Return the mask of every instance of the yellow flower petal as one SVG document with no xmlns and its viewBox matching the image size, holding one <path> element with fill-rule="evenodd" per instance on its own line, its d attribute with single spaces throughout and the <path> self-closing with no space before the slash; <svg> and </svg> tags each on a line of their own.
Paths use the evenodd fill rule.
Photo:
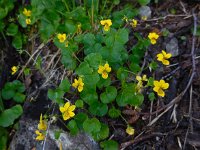
<svg viewBox="0 0 200 150">
<path fill-rule="evenodd" d="M 69 112 L 69 116 L 72 117 L 76 116 L 75 115 L 75 113 L 73 112 Z"/>
<path fill-rule="evenodd" d="M 154 86 L 159 86 L 160 88 L 160 82 L 158 81 L 154 81 Z"/>
<path fill-rule="evenodd" d="M 102 66 L 100 65 L 98 69 L 98 73 L 101 74 L 102 74 L 104 70 L 104 66 Z"/>
<path fill-rule="evenodd" d="M 66 113 L 63 114 L 63 118 L 66 122 L 66 120 L 70 119 L 70 116 Z"/>
<path fill-rule="evenodd" d="M 141 76 L 136 76 L 136 80 L 139 81 L 143 80 L 142 79 Z"/>
<path fill-rule="evenodd" d="M 67 110 L 70 106 L 70 102 L 66 102 L 64 105 L 65 110 Z"/>
<path fill-rule="evenodd" d="M 66 39 L 66 34 L 58 34 L 57 37 L 58 38 L 60 43 L 63 43 Z"/>
<path fill-rule="evenodd" d="M 71 105 L 68 109 L 68 111 L 74 111 L 76 107 L 75 105 Z"/>
<path fill-rule="evenodd" d="M 130 126 L 128 126 L 126 130 L 126 133 L 130 135 L 134 135 L 135 130 L 133 130 L 135 129 Z"/>
<path fill-rule="evenodd" d="M 107 79 L 108 77 L 108 73 L 104 71 L 102 74 L 102 78 Z"/>
<path fill-rule="evenodd" d="M 83 88 L 84 87 L 79 85 L 78 87 L 78 91 L 81 92 L 82 92 Z"/>
<path fill-rule="evenodd" d="M 156 44 L 156 40 L 155 39 L 151 39 L 151 44 L 154 44 L 152 45 Z"/>
<path fill-rule="evenodd" d="M 165 92 L 161 89 L 159 89 L 157 93 L 159 96 L 164 97 L 165 96 Z"/>
<path fill-rule="evenodd" d="M 172 57 L 172 54 L 171 53 L 167 53 L 165 56 L 166 59 L 168 59 Z"/>
<path fill-rule="evenodd" d="M 156 92 L 158 92 L 160 88 L 156 86 L 157 87 L 155 87 L 152 89 Z"/>
<path fill-rule="evenodd" d="M 112 71 L 111 70 L 111 66 L 110 68 L 108 63 L 107 62 L 104 66 L 105 70 L 108 72 Z"/>
<path fill-rule="evenodd" d="M 164 65 L 169 65 L 171 63 L 167 60 L 163 59 L 162 62 Z"/>
<path fill-rule="evenodd" d="M 106 25 L 104 27 L 104 31 L 109 31 L 110 29 L 110 27 Z"/>
<path fill-rule="evenodd" d="M 71 85 L 75 88 L 77 88 L 77 87 L 79 84 L 78 80 L 76 79 L 74 79 L 74 83 Z"/>
<path fill-rule="evenodd" d="M 147 81 L 147 76 L 145 75 L 143 75 L 142 79 L 143 81 Z"/>
<path fill-rule="evenodd" d="M 27 25 L 31 24 L 31 20 L 29 19 L 27 19 L 25 20 Z"/>
<path fill-rule="evenodd" d="M 65 112 L 67 110 L 63 107 L 61 107 L 59 108 L 61 113 Z"/>
</svg>

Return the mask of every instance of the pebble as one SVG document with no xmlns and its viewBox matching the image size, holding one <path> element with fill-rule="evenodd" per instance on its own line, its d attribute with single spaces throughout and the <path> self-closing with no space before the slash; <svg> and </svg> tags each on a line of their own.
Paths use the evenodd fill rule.
<svg viewBox="0 0 200 150">
<path fill-rule="evenodd" d="M 140 7 L 139 11 L 139 15 L 140 17 L 144 17 L 144 16 L 148 18 L 146 19 L 150 19 L 151 18 L 151 14 L 152 12 L 150 8 L 151 7 L 146 6 L 141 6 L 143 7 Z"/>
<path fill-rule="evenodd" d="M 172 54 L 172 57 L 175 57 L 179 55 L 179 49 L 178 45 L 178 41 L 175 37 L 171 39 L 166 45 L 166 50 L 167 52 Z"/>
</svg>

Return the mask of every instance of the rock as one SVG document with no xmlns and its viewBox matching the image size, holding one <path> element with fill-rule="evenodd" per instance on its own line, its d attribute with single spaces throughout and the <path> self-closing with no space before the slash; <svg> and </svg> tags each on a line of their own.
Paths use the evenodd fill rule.
<svg viewBox="0 0 200 150">
<path fill-rule="evenodd" d="M 172 54 L 172 57 L 178 56 L 179 54 L 178 41 L 176 38 L 172 38 L 166 45 L 166 50 L 167 52 Z"/>
<path fill-rule="evenodd" d="M 45 149 L 44 146 L 44 141 L 37 141 L 35 140 L 36 136 L 35 131 L 38 127 L 39 119 L 41 113 L 44 114 L 50 108 L 52 101 L 48 100 L 47 95 L 47 90 L 43 90 L 45 91 L 41 91 L 39 95 L 37 100 L 30 102 L 31 101 L 26 101 L 24 105 L 24 112 L 22 116 L 19 121 L 19 127 L 15 134 L 12 138 L 12 140 L 9 147 L 10 150 L 59 150 L 60 148 L 60 143 L 62 143 L 62 149 L 65 150 L 100 150 L 99 146 L 91 137 L 84 133 L 80 133 L 76 136 L 71 136 L 67 131 L 66 133 L 65 128 L 64 128 L 57 123 L 53 123 L 49 125 L 48 134 L 45 143 Z M 54 134 L 58 131 L 61 133 L 59 139 L 56 140 Z M 59 112 L 57 107 L 55 107 L 55 111 Z"/>
<path fill-rule="evenodd" d="M 31 150 L 35 148 L 37 150 L 59 150 L 60 144 L 62 145 L 62 149 L 65 150 L 75 150 L 73 149 L 82 150 L 98 150 L 100 149 L 98 144 L 90 137 L 84 133 L 80 133 L 76 136 L 71 136 L 68 132 L 64 131 L 56 126 L 57 125 L 52 124 L 49 129 L 47 139 L 44 148 L 44 141 L 36 141 L 35 138 L 36 136 L 35 131 L 37 128 L 38 121 L 30 120 L 32 119 L 29 119 L 25 120 L 21 120 L 19 124 L 20 124 L 19 129 L 14 136 L 10 145 L 10 150 Z M 60 131 L 61 133 L 59 139 L 55 140 L 55 135 L 56 131 Z"/>
<path fill-rule="evenodd" d="M 140 17 L 144 17 L 144 16 L 148 18 L 148 19 L 151 18 L 151 11 L 150 7 L 146 6 L 142 6 L 141 8 L 140 6 L 139 13 Z"/>
</svg>

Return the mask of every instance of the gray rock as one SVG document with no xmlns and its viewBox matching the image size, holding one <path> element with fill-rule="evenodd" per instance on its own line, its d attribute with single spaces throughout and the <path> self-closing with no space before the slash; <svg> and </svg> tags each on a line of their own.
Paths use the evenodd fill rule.
<svg viewBox="0 0 200 150">
<path fill-rule="evenodd" d="M 141 8 L 140 6 L 139 13 L 140 17 L 146 16 L 148 19 L 151 18 L 151 11 L 150 7 L 146 6 L 142 6 Z"/>
<path fill-rule="evenodd" d="M 172 54 L 172 57 L 178 56 L 179 54 L 179 53 L 178 41 L 175 37 L 171 39 L 166 45 L 166 50 L 167 52 Z"/>
<path fill-rule="evenodd" d="M 37 150 L 59 150 L 60 144 L 62 145 L 62 149 L 65 150 L 98 150 L 100 149 L 98 144 L 89 136 L 84 133 L 80 133 L 76 136 L 71 136 L 68 132 L 64 131 L 55 125 L 51 124 L 48 133 L 47 138 L 45 142 L 45 148 L 44 145 L 44 141 L 36 141 L 35 139 L 36 135 L 35 134 L 35 130 L 37 129 L 38 121 L 30 120 L 32 119 L 29 119 L 25 120 L 21 120 L 19 124 L 20 124 L 19 129 L 16 133 L 11 142 L 10 146 L 10 150 L 30 150 L 35 148 Z M 56 140 L 54 135 L 56 131 L 61 131 L 60 137 Z"/>
</svg>

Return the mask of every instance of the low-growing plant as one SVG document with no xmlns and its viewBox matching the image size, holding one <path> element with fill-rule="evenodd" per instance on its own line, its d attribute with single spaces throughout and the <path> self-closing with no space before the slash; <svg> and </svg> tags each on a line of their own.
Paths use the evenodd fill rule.
<svg viewBox="0 0 200 150">
<path fill-rule="evenodd" d="M 132 33 L 138 22 L 137 17 L 138 13 L 137 9 L 129 5 L 124 6 L 122 10 L 112 12 L 113 8 L 121 2 L 118 0 L 112 2 L 105 0 L 101 1 L 97 0 L 84 0 L 83 3 L 75 1 L 59 0 L 55 1 L 37 0 L 31 0 L 30 5 L 24 6 L 18 9 L 16 22 L 11 22 L 6 28 L 6 35 L 13 37 L 12 45 L 17 49 L 23 49 L 24 35 L 19 32 L 19 29 L 28 31 L 25 36 L 31 36 L 32 31 L 38 31 L 38 34 L 43 42 L 51 41 L 56 47 L 61 56 L 61 62 L 65 69 L 73 73 L 70 81 L 67 76 L 62 80 L 58 86 L 48 90 L 48 97 L 54 103 L 59 104 L 60 115 L 54 115 L 55 118 L 60 117 L 72 135 L 76 135 L 80 131 L 84 131 L 91 136 L 97 141 L 99 141 L 102 148 L 111 150 L 118 149 L 118 143 L 108 138 L 111 132 L 111 128 L 108 123 L 104 121 L 103 117 L 108 117 L 112 119 L 120 118 L 124 120 L 127 134 L 134 135 L 135 131 L 122 115 L 121 111 L 128 105 L 134 108 L 140 108 L 147 97 L 151 102 L 157 98 L 154 92 L 159 96 L 164 97 L 165 91 L 170 85 L 163 80 L 155 81 L 151 74 L 160 65 L 155 59 L 149 62 L 143 67 L 142 61 L 144 56 L 150 45 L 156 44 L 160 35 L 153 31 L 146 35 L 142 35 L 136 32 Z M 18 103 L 24 102 L 26 96 L 22 93 L 26 90 L 20 81 L 16 80 L 15 81 L 6 83 L 2 91 L 2 98 L 6 100 L 11 99 Z M 0 107 L 2 111 L 0 115 L 0 126 L 7 127 L 13 123 L 13 121 L 21 115 L 22 109 L 19 104 L 9 109 L 4 110 L 3 106 Z M 38 128 L 35 132 L 37 136 L 36 140 L 40 141 L 45 139 L 48 119 L 44 119 L 41 114 Z M 157 55 L 157 60 L 163 63 L 163 65 L 170 65 L 168 59 L 172 56 L 164 51 Z M 130 33 L 135 38 L 136 43 L 131 44 L 127 47 Z M 150 0 L 138 0 L 137 2 L 142 5 L 148 4 Z M 6 6 L 7 12 L 14 8 L 14 0 L 10 7 Z M 3 31 L 5 27 L 4 23 L 0 22 L 0 30 Z M 36 63 L 35 68 L 40 70 L 40 63 Z M 9 120 L 5 120 L 6 115 L 12 115 Z M 145 71 L 150 72 L 147 77 L 144 73 Z M 1 20 L 7 15 L 1 15 Z M 148 97 L 144 91 L 148 91 Z M 16 73 L 15 67 L 13 72 Z M 69 95 L 73 95 L 74 99 Z M 41 60 L 36 61 L 41 62 Z"/>
</svg>

